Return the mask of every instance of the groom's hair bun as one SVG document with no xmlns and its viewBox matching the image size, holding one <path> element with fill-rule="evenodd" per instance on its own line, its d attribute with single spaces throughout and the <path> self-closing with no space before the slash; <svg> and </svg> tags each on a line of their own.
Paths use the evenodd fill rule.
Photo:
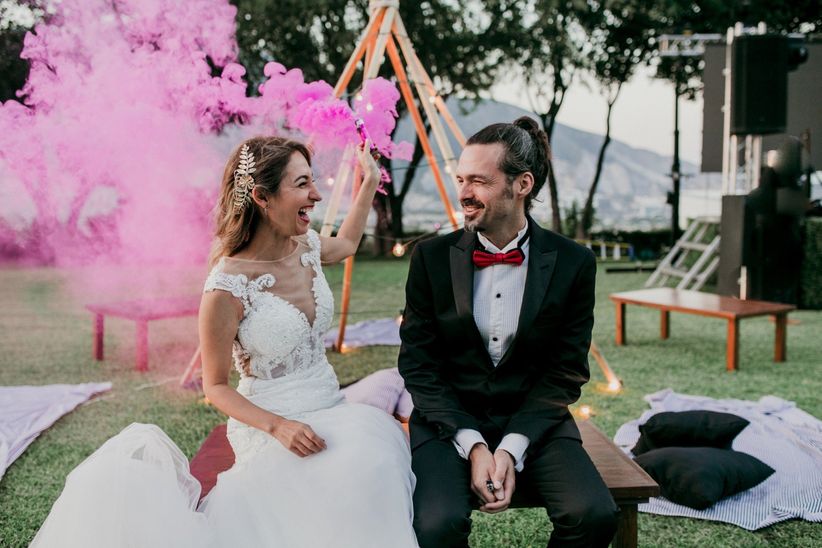
<svg viewBox="0 0 822 548">
<path fill-rule="evenodd" d="M 510 183 L 516 176 L 530 171 L 534 178 L 534 185 L 532 190 L 525 200 L 525 207 L 526 211 L 530 210 L 533 197 L 538 194 L 545 182 L 550 168 L 550 148 L 546 132 L 542 130 L 538 122 L 526 115 L 517 119 L 512 123 L 498 123 L 487 126 L 470 137 L 467 141 L 466 146 L 474 144 L 503 144 L 504 152 L 500 160 L 499 169 L 505 173 Z"/>
</svg>

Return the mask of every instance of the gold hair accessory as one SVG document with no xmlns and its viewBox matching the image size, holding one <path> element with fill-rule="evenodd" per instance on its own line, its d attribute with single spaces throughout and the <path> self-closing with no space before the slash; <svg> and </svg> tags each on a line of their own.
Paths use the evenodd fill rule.
<svg viewBox="0 0 822 548">
<path fill-rule="evenodd" d="M 256 171 L 255 165 L 254 156 L 249 150 L 248 144 L 244 144 L 241 149 L 240 153 L 239 166 L 234 172 L 234 195 L 233 202 L 235 214 L 243 211 L 249 201 L 254 184 L 254 180 L 251 175 Z"/>
</svg>

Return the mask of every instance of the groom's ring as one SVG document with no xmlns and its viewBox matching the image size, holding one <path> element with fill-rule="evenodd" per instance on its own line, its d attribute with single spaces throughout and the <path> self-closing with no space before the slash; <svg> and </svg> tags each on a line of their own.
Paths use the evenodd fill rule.
<svg viewBox="0 0 822 548">
<path fill-rule="evenodd" d="M 493 494 L 495 491 L 495 489 L 493 481 L 489 480 L 487 480 L 486 483 L 486 487 L 489 492 Z"/>
</svg>

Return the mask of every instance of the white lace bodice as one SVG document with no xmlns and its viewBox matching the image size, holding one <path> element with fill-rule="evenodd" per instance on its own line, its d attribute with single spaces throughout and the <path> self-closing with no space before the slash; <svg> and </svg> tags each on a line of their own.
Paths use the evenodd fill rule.
<svg viewBox="0 0 822 548">
<path fill-rule="evenodd" d="M 243 305 L 244 315 L 240 323 L 234 349 L 235 366 L 242 376 L 270 379 L 297 373 L 325 361 L 324 335 L 330 326 L 333 313 L 333 298 L 320 264 L 320 241 L 316 232 L 310 231 L 307 238 L 309 249 L 298 258 L 303 267 L 310 267 L 314 271 L 312 289 L 315 307 L 315 317 L 312 325 L 306 314 L 287 300 L 268 291 L 277 283 L 274 269 L 251 279 L 244 273 L 231 274 L 225 271 L 225 259 L 221 260 L 212 270 L 205 283 L 205 291 L 224 290 L 238 298 Z"/>
<path fill-rule="evenodd" d="M 289 258 L 291 264 L 275 261 L 242 264 L 230 258 L 221 260 L 212 270 L 205 283 L 205 291 L 221 290 L 229 292 L 242 303 L 243 312 L 234 346 L 234 365 L 241 375 L 238 391 L 255 404 L 278 415 L 297 418 L 303 413 L 337 405 L 343 400 L 337 378 L 325 355 L 324 336 L 331 324 L 333 313 L 333 296 L 322 271 L 320 259 L 320 239 L 316 232 L 309 231 L 306 238 L 298 241 L 298 250 L 305 249 L 300 255 Z M 228 435 L 239 462 L 256 454 L 256 448 L 271 436 L 230 418 Z M 283 286 L 291 282 L 294 302 L 308 292 L 313 295 L 314 322 L 310 322 L 309 315 L 282 296 L 275 294 L 278 274 L 299 279 L 297 283 L 284 277 Z M 311 276 L 303 277 L 309 267 Z"/>
</svg>

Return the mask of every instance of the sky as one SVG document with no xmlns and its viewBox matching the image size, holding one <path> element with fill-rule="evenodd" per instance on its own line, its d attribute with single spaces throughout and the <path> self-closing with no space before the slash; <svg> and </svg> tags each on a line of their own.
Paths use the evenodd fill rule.
<svg viewBox="0 0 822 548">
<path fill-rule="evenodd" d="M 611 132 L 613 138 L 637 148 L 646 149 L 667 156 L 673 156 L 674 104 L 673 84 L 653 77 L 653 68 L 643 67 L 623 88 L 613 110 Z M 569 90 L 558 117 L 559 123 L 590 132 L 604 135 L 605 129 L 606 102 L 593 85 L 589 87 L 577 81 Z M 702 110 L 701 95 L 694 101 L 680 99 L 680 158 L 699 165 L 701 152 Z M 519 82 L 509 81 L 495 86 L 491 94 L 495 100 L 506 102 L 530 110 L 530 104 Z"/>
</svg>

